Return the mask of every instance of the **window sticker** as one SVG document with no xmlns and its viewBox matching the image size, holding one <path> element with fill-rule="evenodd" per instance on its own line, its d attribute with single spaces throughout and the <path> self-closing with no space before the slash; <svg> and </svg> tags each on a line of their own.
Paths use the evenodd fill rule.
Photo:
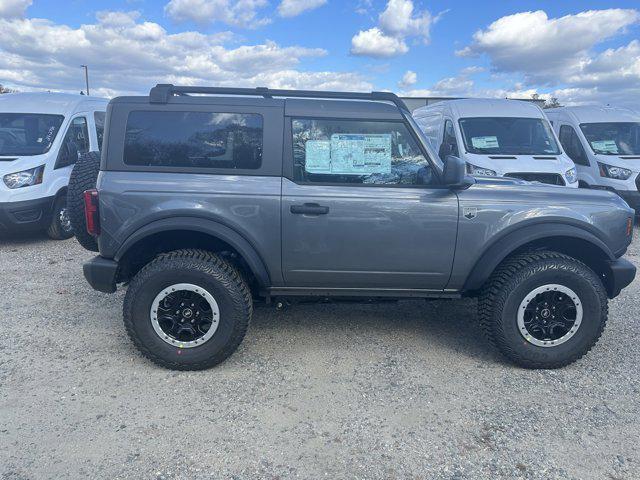
<svg viewBox="0 0 640 480">
<path fill-rule="evenodd" d="M 594 150 L 601 152 L 611 153 L 616 154 L 618 153 L 618 148 L 617 144 L 615 140 L 601 140 L 599 141 L 592 141 L 591 144 Z"/>
<path fill-rule="evenodd" d="M 350 175 L 387 174 L 391 172 L 391 134 L 333 134 L 330 141 L 318 141 L 310 140 L 306 142 L 305 155 L 305 169 L 308 173 L 329 174 Z"/>
<path fill-rule="evenodd" d="M 306 143 L 306 149 L 305 170 L 310 173 L 325 174 L 331 174 L 331 141 L 309 140 Z"/>
<path fill-rule="evenodd" d="M 331 169 L 333 174 L 356 175 L 382 173 L 391 173 L 391 135 L 387 134 L 332 134 L 331 139 Z"/>
<path fill-rule="evenodd" d="M 478 137 L 471 137 L 473 147 L 480 149 L 486 149 L 499 148 L 499 144 L 498 140 L 496 136 L 482 136 Z"/>
</svg>

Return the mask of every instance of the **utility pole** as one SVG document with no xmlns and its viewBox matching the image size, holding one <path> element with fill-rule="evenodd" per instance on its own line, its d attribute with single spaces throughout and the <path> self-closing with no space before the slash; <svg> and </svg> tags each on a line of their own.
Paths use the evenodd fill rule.
<svg viewBox="0 0 640 480">
<path fill-rule="evenodd" d="M 81 65 L 85 72 L 86 91 L 87 97 L 89 94 L 89 81 L 88 70 L 88 66 L 86 65 Z"/>
</svg>

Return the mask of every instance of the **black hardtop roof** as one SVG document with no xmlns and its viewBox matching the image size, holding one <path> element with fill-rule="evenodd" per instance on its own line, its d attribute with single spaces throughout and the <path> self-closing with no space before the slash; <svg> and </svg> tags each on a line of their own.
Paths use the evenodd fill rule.
<svg viewBox="0 0 640 480">
<path fill-rule="evenodd" d="M 149 102 L 156 104 L 168 103 L 171 97 L 192 94 L 226 96 L 258 96 L 264 98 L 272 98 L 276 97 L 298 99 L 350 100 L 381 102 L 390 102 L 399 110 L 408 111 L 405 102 L 392 92 L 347 92 L 325 91 L 270 89 L 265 87 L 249 88 L 210 87 L 190 86 L 177 86 L 170 84 L 158 84 L 149 91 Z"/>
</svg>

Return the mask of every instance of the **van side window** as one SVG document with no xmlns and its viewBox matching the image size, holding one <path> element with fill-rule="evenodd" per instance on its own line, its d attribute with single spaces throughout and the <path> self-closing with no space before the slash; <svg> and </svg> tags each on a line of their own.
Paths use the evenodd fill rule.
<svg viewBox="0 0 640 480">
<path fill-rule="evenodd" d="M 339 119 L 304 119 L 292 119 L 294 170 L 294 180 L 303 183 L 322 183 L 352 185 L 416 186 L 433 184 L 435 180 L 431 166 L 420 150 L 407 128 L 402 122 L 384 121 L 367 121 Z"/>
<path fill-rule="evenodd" d="M 443 141 L 440 147 L 439 151 L 439 155 L 442 161 L 445 161 L 445 158 L 450 155 L 459 156 L 459 151 L 453 124 L 451 120 L 447 119 L 444 125 Z"/>
<path fill-rule="evenodd" d="M 573 127 L 566 125 L 561 125 L 559 135 L 560 143 L 569 157 L 573 160 L 575 164 L 584 165 L 588 166 L 589 164 L 587 156 L 581 143 Z"/>
<path fill-rule="evenodd" d="M 78 154 L 87 153 L 90 149 L 88 133 L 87 121 L 85 117 L 76 117 L 71 122 L 68 128 L 62 144 L 60 152 L 54 168 L 62 168 L 76 163 L 77 157 L 75 158 L 69 157 L 67 147 L 69 144 L 73 144 Z"/>
<path fill-rule="evenodd" d="M 95 123 L 97 140 L 97 144 L 98 150 L 102 150 L 102 145 L 104 133 L 104 125 L 106 113 L 97 111 L 94 114 L 94 119 Z"/>
<path fill-rule="evenodd" d="M 210 112 L 144 111 L 133 111 L 129 115 L 126 127 L 124 151 L 124 163 L 128 165 L 170 167 L 186 167 L 228 169 L 259 169 L 262 163 L 263 129 L 263 116 L 258 114 Z"/>
</svg>

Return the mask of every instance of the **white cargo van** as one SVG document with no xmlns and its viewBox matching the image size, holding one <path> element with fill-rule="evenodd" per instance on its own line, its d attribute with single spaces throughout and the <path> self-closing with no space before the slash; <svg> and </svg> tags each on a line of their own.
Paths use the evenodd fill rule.
<svg viewBox="0 0 640 480">
<path fill-rule="evenodd" d="M 413 113 L 414 118 L 443 160 L 448 155 L 458 156 L 466 161 L 468 173 L 475 176 L 505 176 L 549 184 L 578 187 L 575 165 L 562 151 L 555 135 L 541 109 L 533 103 L 515 100 L 487 99 L 460 99 L 445 101 L 416 109 Z"/>
<path fill-rule="evenodd" d="M 0 232 L 16 232 L 28 230 L 45 230 L 51 238 L 62 239 L 71 237 L 73 233 L 66 211 L 66 191 L 70 173 L 80 153 L 99 150 L 108 100 L 88 96 L 54 93 L 13 93 L 0 95 Z"/>
<path fill-rule="evenodd" d="M 577 168 L 580 187 L 612 190 L 624 198 L 631 207 L 640 212 L 640 114 L 628 109 L 609 107 L 587 106 L 551 108 L 545 112 L 551 121 L 565 151 L 573 160 Z"/>
</svg>

